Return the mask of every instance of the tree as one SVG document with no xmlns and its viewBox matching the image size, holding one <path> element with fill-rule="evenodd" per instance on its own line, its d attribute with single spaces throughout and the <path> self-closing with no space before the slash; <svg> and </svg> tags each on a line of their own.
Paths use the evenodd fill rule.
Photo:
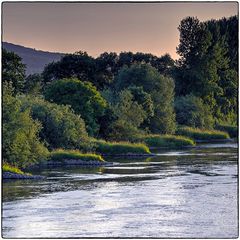
<svg viewBox="0 0 240 240">
<path fill-rule="evenodd" d="M 39 74 L 33 74 L 28 76 L 27 77 L 25 81 L 24 90 L 24 91 L 26 94 L 30 94 L 35 96 L 40 94 L 43 87 L 43 79 L 41 75 Z"/>
<path fill-rule="evenodd" d="M 202 99 L 193 95 L 188 95 L 186 96 L 182 96 L 177 98 L 175 102 L 176 118 L 178 124 L 185 125 L 198 128 L 202 128 L 211 129 L 213 126 L 214 122 L 209 106 L 208 106 L 204 104 Z"/>
<path fill-rule="evenodd" d="M 151 61 L 151 65 L 156 68 L 159 72 L 159 73 L 164 75 L 167 76 L 171 76 L 172 74 L 172 72 L 175 66 L 175 62 L 168 53 L 158 58 L 153 58 Z"/>
<path fill-rule="evenodd" d="M 72 78 L 70 79 L 62 79 L 54 82 L 49 85 L 44 93 L 46 100 L 59 104 L 70 105 L 76 114 L 80 114 L 85 122 L 88 133 L 92 136 L 98 134 L 99 126 L 98 120 L 104 113 L 106 106 L 106 102 L 101 95 L 93 85 L 89 82 L 84 82 L 77 79 Z"/>
<path fill-rule="evenodd" d="M 48 151 L 40 141 L 38 136 L 41 129 L 41 124 L 37 121 L 31 118 L 29 109 L 21 110 L 21 102 L 17 98 L 13 96 L 13 89 L 10 83 L 4 83 L 3 88 L 3 123 L 2 127 L 3 141 L 2 150 L 3 156 L 3 160 L 12 165 L 22 168 L 24 168 L 35 163 L 39 161 L 47 158 Z"/>
<path fill-rule="evenodd" d="M 137 134 L 139 134 L 143 132 L 138 129 L 142 123 L 143 123 L 147 116 L 147 115 L 142 106 L 132 99 L 134 98 L 130 90 L 122 90 L 117 97 L 117 103 L 111 106 L 112 111 L 117 120 L 113 121 L 108 130 L 109 133 L 108 136 L 111 140 L 126 140 L 131 141 L 135 139 Z"/>
<path fill-rule="evenodd" d="M 15 94 L 20 93 L 23 91 L 25 80 L 25 65 L 20 61 L 22 60 L 18 55 L 13 52 L 9 52 L 4 49 L 2 51 L 2 81 L 6 83 L 12 83 L 12 87 L 14 88 L 13 93 Z"/>
<path fill-rule="evenodd" d="M 174 81 L 170 78 L 162 75 L 153 67 L 148 64 L 134 64 L 130 67 L 124 67 L 120 70 L 116 80 L 115 88 L 118 91 L 122 90 L 131 86 L 135 86 L 142 87 L 145 92 L 151 95 L 152 100 L 154 105 L 154 116 L 150 119 L 149 128 L 152 132 L 157 133 L 175 133 L 175 117 L 173 105 L 174 93 Z"/>
<path fill-rule="evenodd" d="M 96 65 L 96 71 L 95 78 L 95 82 L 97 82 L 98 88 L 102 90 L 105 88 L 110 86 L 114 79 L 114 76 L 118 70 L 118 65 L 117 67 L 118 60 L 118 56 L 116 53 L 112 52 L 109 53 L 105 52 L 95 59 Z"/>
<path fill-rule="evenodd" d="M 73 149 L 90 150 L 91 146 L 89 138 L 85 128 L 85 124 L 82 118 L 78 115 L 74 114 L 73 110 L 69 106 L 59 105 L 45 101 L 44 99 L 30 96 L 21 96 L 22 106 L 22 110 L 30 109 L 31 114 L 32 118 L 36 120 L 42 124 L 42 128 L 39 134 L 40 138 L 45 141 L 49 148 L 52 149 L 58 148 Z"/>
<path fill-rule="evenodd" d="M 43 74 L 44 82 L 46 83 L 65 78 L 76 78 L 81 79 L 84 81 L 89 81 L 93 82 L 94 78 L 94 74 L 96 69 L 95 63 L 93 58 L 89 56 L 86 52 L 82 52 L 80 51 L 73 54 L 68 54 L 62 57 L 60 61 L 51 63 L 44 68 Z"/>
<path fill-rule="evenodd" d="M 150 94 L 144 91 L 143 88 L 144 87 L 130 86 L 130 87 L 126 89 L 129 90 L 132 95 L 133 99 L 133 101 L 137 102 L 138 104 L 142 106 L 142 107 L 146 113 L 146 117 L 144 121 L 140 124 L 141 128 L 147 128 L 149 125 L 151 117 L 155 116 L 154 115 L 154 104 Z"/>
<path fill-rule="evenodd" d="M 228 39 L 232 39 L 234 43 L 232 48 L 236 49 L 236 43 L 237 39 L 236 34 L 231 34 L 234 36 L 234 40 L 229 35 L 229 28 L 230 30 L 235 23 L 231 17 L 229 20 L 223 19 L 217 21 L 213 20 L 201 23 L 198 19 L 189 17 L 182 20 L 179 27 L 180 33 L 180 43 L 177 50 L 181 57 L 179 63 L 179 67 L 175 70 L 176 84 L 176 91 L 178 95 L 182 95 L 193 94 L 203 99 L 204 103 L 208 105 L 214 117 L 218 120 L 223 119 L 227 114 L 231 118 L 235 115 L 236 117 L 236 94 L 230 94 L 229 91 L 236 92 L 236 87 L 237 72 L 236 69 L 236 60 L 235 56 L 229 48 L 231 44 Z M 230 108 L 230 101 L 234 105 Z M 230 85 L 230 89 L 226 87 Z"/>
</svg>

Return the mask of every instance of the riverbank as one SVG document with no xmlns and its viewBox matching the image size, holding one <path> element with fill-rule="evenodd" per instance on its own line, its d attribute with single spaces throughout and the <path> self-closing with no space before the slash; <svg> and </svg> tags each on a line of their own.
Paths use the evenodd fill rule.
<svg viewBox="0 0 240 240">
<path fill-rule="evenodd" d="M 222 139 L 197 139 L 194 141 L 190 139 L 179 136 L 173 136 L 167 135 L 163 136 L 159 135 L 149 135 L 148 138 L 143 139 L 149 144 L 149 147 L 142 143 L 114 142 L 108 142 L 101 140 L 97 140 L 98 147 L 98 151 L 104 152 L 100 154 L 92 153 L 82 153 L 77 150 L 69 150 L 59 149 L 52 151 L 50 155 L 48 160 L 41 162 L 28 169 L 43 168 L 50 166 L 52 167 L 67 166 L 82 166 L 91 167 L 108 166 L 113 165 L 113 162 L 105 161 L 104 157 L 105 158 L 114 157 L 115 159 L 120 158 L 137 158 L 152 157 L 157 155 L 149 150 L 164 149 L 194 148 L 198 147 L 198 143 L 220 143 L 233 142 L 236 140 L 228 138 Z M 15 167 L 5 164 L 3 168 L 3 173 L 2 175 L 3 179 L 41 179 L 42 176 L 33 175 L 26 173 Z"/>
</svg>

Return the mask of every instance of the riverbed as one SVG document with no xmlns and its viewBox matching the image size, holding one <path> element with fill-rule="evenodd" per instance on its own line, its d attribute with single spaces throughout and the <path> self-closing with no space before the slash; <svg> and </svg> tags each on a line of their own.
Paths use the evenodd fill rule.
<svg viewBox="0 0 240 240">
<path fill-rule="evenodd" d="M 204 144 L 197 147 L 177 150 L 155 150 L 157 156 L 145 158 L 107 159 L 116 163 L 111 166 L 91 168 L 87 167 L 47 168 L 40 170 L 35 170 L 34 174 L 40 174 L 47 177 L 43 180 L 4 180 L 2 195 L 2 235 L 6 238 L 79 238 L 90 237 L 95 238 L 99 237 L 162 238 L 236 238 L 238 233 L 238 147 L 236 143 L 215 144 Z"/>
</svg>

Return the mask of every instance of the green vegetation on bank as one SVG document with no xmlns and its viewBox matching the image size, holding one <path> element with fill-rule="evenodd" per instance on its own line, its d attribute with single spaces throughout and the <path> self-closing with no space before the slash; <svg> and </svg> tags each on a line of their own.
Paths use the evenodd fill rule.
<svg viewBox="0 0 240 240">
<path fill-rule="evenodd" d="M 78 150 L 72 150 L 56 149 L 50 153 L 50 160 L 57 161 L 61 161 L 75 159 L 88 162 L 89 161 L 104 161 L 104 159 L 102 157 L 102 156 L 92 153 L 82 153 Z"/>
<path fill-rule="evenodd" d="M 221 124 L 215 126 L 217 127 L 214 127 L 218 130 L 227 132 L 230 136 L 231 138 L 235 138 L 238 137 L 238 128 L 237 126 L 225 125 L 219 125 Z"/>
<path fill-rule="evenodd" d="M 195 140 L 208 140 L 219 139 L 219 140 L 223 139 L 227 139 L 229 138 L 229 134 L 228 133 L 216 130 L 205 130 L 196 128 L 186 127 L 179 127 L 177 130 L 177 134 L 191 138 Z"/>
<path fill-rule="evenodd" d="M 95 151 L 99 153 L 106 154 L 129 154 L 149 154 L 150 152 L 149 148 L 144 144 L 143 143 L 139 143 L 121 142 L 109 142 L 102 140 L 94 140 L 95 147 L 96 149 Z"/>
<path fill-rule="evenodd" d="M 144 142 L 150 147 L 166 147 L 173 148 L 189 146 L 194 146 L 195 144 L 195 142 L 193 140 L 183 136 L 167 135 L 160 135 L 153 134 L 149 135 L 146 135 L 139 138 L 140 141 Z"/>
<path fill-rule="evenodd" d="M 12 166 L 6 163 L 3 163 L 2 167 L 2 171 L 5 172 L 9 172 L 19 174 L 24 174 L 24 172 L 18 168 L 14 166 Z"/>
<path fill-rule="evenodd" d="M 80 159 L 85 161 L 94 160 L 102 161 L 101 156 L 92 154 L 83 154 L 89 152 L 98 152 L 104 154 L 150 154 L 148 146 L 163 147 L 174 147 L 193 146 L 195 140 L 201 140 L 224 139 L 237 136 L 237 126 L 238 108 L 237 100 L 238 86 L 238 16 L 203 22 L 194 17 L 187 17 L 182 20 L 178 28 L 180 36 L 177 52 L 181 58 L 175 62 L 168 53 L 160 57 L 144 53 L 122 52 L 118 54 L 113 52 L 106 52 L 95 58 L 90 56 L 85 52 L 77 52 L 73 54 L 67 54 L 58 61 L 47 65 L 41 74 L 25 76 L 25 65 L 21 62 L 21 58 L 14 53 L 2 50 L 2 73 L 3 91 L 2 132 L 3 136 L 2 153 L 5 162 L 21 169 L 47 160 L 51 151 L 51 159 Z M 177 126 L 188 126 L 180 128 L 176 131 Z M 212 130 L 215 126 L 219 131 Z"/>
</svg>

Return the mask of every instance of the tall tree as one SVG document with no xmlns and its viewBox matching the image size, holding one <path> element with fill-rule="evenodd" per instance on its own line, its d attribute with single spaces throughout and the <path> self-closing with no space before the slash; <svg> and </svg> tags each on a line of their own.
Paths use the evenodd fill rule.
<svg viewBox="0 0 240 240">
<path fill-rule="evenodd" d="M 225 114 L 233 116 L 232 115 L 236 108 L 236 97 L 229 93 L 229 89 L 227 90 L 226 85 L 230 86 L 231 90 L 236 89 L 236 79 L 237 73 L 234 67 L 231 70 L 231 66 L 234 66 L 234 58 L 230 53 L 228 40 L 229 38 L 228 24 L 233 21 L 224 19 L 216 21 L 201 22 L 196 18 L 187 17 L 181 21 L 179 28 L 180 34 L 180 43 L 177 49 L 177 51 L 181 57 L 179 61 L 179 66 L 175 71 L 177 94 L 180 95 L 193 94 L 203 99 L 205 104 L 209 106 L 216 120 L 223 118 Z M 232 107 L 228 106 L 230 102 L 235 106 Z"/>
<path fill-rule="evenodd" d="M 157 69 L 148 64 L 134 64 L 130 67 L 125 67 L 120 70 L 116 82 L 116 90 L 118 91 L 122 90 L 131 86 L 135 86 L 142 87 L 145 92 L 151 95 L 152 100 L 154 105 L 154 116 L 151 118 L 149 126 L 150 130 L 156 133 L 174 133 L 175 129 L 175 117 L 173 105 L 174 95 L 174 82 L 171 78 L 161 75 L 157 70 Z"/>
<path fill-rule="evenodd" d="M 2 81 L 4 82 L 11 83 L 14 89 L 14 93 L 20 93 L 23 91 L 25 82 L 25 66 L 22 62 L 22 60 L 18 55 L 13 52 L 9 52 L 4 49 L 2 51 Z"/>
</svg>

